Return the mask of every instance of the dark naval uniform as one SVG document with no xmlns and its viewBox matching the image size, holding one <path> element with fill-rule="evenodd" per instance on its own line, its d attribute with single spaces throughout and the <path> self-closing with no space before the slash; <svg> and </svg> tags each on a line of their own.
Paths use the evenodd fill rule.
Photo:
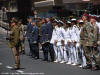
<svg viewBox="0 0 100 75">
<path fill-rule="evenodd" d="M 28 55 L 32 55 L 32 49 L 30 44 L 30 40 L 32 29 L 32 23 L 28 23 L 27 26 L 27 30 L 26 35 L 28 39 L 30 50 L 30 54 Z"/>
<path fill-rule="evenodd" d="M 54 61 L 54 51 L 53 44 L 50 43 L 52 36 L 53 31 L 53 27 L 52 22 L 48 22 L 47 25 L 48 35 L 47 39 L 48 37 L 48 41 L 46 41 L 50 44 L 48 44 L 50 56 L 51 57 L 51 61 Z"/>
<path fill-rule="evenodd" d="M 47 29 L 47 28 L 46 24 L 43 24 L 41 28 L 40 36 L 41 34 L 40 41 L 41 45 L 42 43 L 42 48 L 44 56 L 44 60 L 48 61 L 48 50 L 46 48 L 46 42 L 48 41 L 47 36 L 48 38 Z"/>
<path fill-rule="evenodd" d="M 38 41 L 39 37 L 39 30 L 37 26 L 32 26 L 32 30 L 30 38 L 30 42 L 32 53 L 32 57 L 38 59 L 39 59 L 39 45 Z"/>
<path fill-rule="evenodd" d="M 53 27 L 51 22 L 50 22 L 46 24 L 44 24 L 42 25 L 41 32 L 41 37 L 40 41 L 42 44 L 42 49 L 44 53 L 44 61 L 48 61 L 48 51 L 50 53 L 51 61 L 54 61 L 54 51 L 53 46 L 54 45 L 50 44 L 50 39 L 51 41 Z"/>
</svg>

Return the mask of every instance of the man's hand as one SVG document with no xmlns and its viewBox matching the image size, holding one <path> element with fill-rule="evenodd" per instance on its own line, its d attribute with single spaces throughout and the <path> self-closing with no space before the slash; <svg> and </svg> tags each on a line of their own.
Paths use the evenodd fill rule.
<svg viewBox="0 0 100 75">
<path fill-rule="evenodd" d="M 42 47 L 44 43 L 40 43 L 41 48 Z"/>
<path fill-rule="evenodd" d="M 71 44 L 71 42 L 69 41 L 67 41 L 68 46 L 72 45 Z"/>
<path fill-rule="evenodd" d="M 64 45 L 64 40 L 61 40 L 61 44 Z"/>
<path fill-rule="evenodd" d="M 56 40 L 55 40 L 54 43 L 56 46 L 58 41 Z"/>
<path fill-rule="evenodd" d="M 75 47 L 77 42 L 75 40 L 74 39 L 73 43 Z"/>
<path fill-rule="evenodd" d="M 94 48 L 96 48 L 98 44 L 96 42 L 94 45 Z"/>
</svg>

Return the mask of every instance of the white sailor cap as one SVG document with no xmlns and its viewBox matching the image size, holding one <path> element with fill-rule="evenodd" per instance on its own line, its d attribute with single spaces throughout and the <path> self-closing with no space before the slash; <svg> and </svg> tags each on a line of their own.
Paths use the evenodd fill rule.
<svg viewBox="0 0 100 75">
<path fill-rule="evenodd" d="M 83 20 L 80 20 L 79 23 L 83 23 Z"/>
<path fill-rule="evenodd" d="M 68 21 L 66 22 L 70 24 L 72 22 Z"/>
<path fill-rule="evenodd" d="M 58 23 L 58 20 L 56 19 L 52 22 L 54 22 Z"/>
<path fill-rule="evenodd" d="M 55 19 L 55 21 L 59 22 L 59 20 Z"/>
<path fill-rule="evenodd" d="M 58 23 L 64 24 L 64 22 L 60 20 L 59 19 Z"/>
<path fill-rule="evenodd" d="M 89 16 L 92 16 L 92 14 L 89 14 Z"/>
<path fill-rule="evenodd" d="M 98 15 L 90 15 L 96 17 Z"/>
<path fill-rule="evenodd" d="M 95 16 L 98 18 L 100 17 L 100 15 Z"/>
<path fill-rule="evenodd" d="M 72 21 L 76 21 L 76 19 L 74 18 L 72 19 L 70 20 Z"/>
</svg>

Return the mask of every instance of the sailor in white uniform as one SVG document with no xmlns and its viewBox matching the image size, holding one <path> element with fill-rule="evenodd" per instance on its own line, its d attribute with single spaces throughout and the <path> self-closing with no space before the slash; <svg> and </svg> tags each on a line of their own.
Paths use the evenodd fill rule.
<svg viewBox="0 0 100 75">
<path fill-rule="evenodd" d="M 72 47 L 71 40 L 71 35 L 69 31 L 71 30 L 69 30 L 71 22 L 69 21 L 66 22 L 65 31 L 65 35 L 64 33 L 65 37 L 65 43 L 67 55 L 67 63 L 65 64 L 71 64 L 71 58 L 72 54 L 71 51 Z"/>
<path fill-rule="evenodd" d="M 99 31 L 99 36 L 100 34 L 100 16 L 97 16 L 98 20 L 96 23 L 97 27 L 98 25 Z M 98 48 L 99 52 L 99 57 L 100 55 L 100 41 L 98 41 L 98 46 L 99 44 Z"/>
<path fill-rule="evenodd" d="M 67 62 L 66 58 L 67 60 L 66 56 L 67 57 L 66 53 L 66 49 L 64 45 L 64 35 L 65 31 L 63 27 L 62 26 L 63 23 L 60 21 L 58 21 L 58 25 L 53 31 L 52 39 L 53 39 L 53 35 L 57 36 L 54 38 L 54 48 L 56 57 L 56 61 L 53 62 L 58 62 L 62 63 Z"/>
<path fill-rule="evenodd" d="M 78 33 L 77 35 L 78 27 L 76 25 L 76 19 L 71 19 L 71 24 L 70 31 L 69 31 L 71 35 L 72 45 L 72 50 L 71 48 L 72 57 L 71 55 L 72 62 L 71 60 L 72 65 L 77 65 L 78 61 L 77 56 L 77 52 L 78 52 L 76 48 L 77 39 L 78 37 L 77 38 Z"/>
<path fill-rule="evenodd" d="M 53 30 L 52 37 L 50 43 L 54 44 L 53 45 L 54 50 L 55 54 L 55 61 L 53 62 L 58 62 L 60 60 L 58 56 L 61 56 L 57 54 L 60 54 L 60 52 L 58 52 L 57 39 L 57 30 L 56 32 L 57 28 L 58 21 L 55 19 L 53 22 Z"/>
<path fill-rule="evenodd" d="M 79 23 L 77 33 L 77 39 L 76 50 L 78 51 L 77 56 L 78 64 L 82 64 L 78 67 L 82 67 L 86 66 L 86 60 L 82 46 L 80 44 L 80 34 L 83 27 L 84 22 L 82 21 L 84 20 L 80 20 Z"/>
<path fill-rule="evenodd" d="M 61 63 L 67 63 L 68 62 L 68 58 L 66 50 L 67 50 L 66 47 L 66 39 L 65 35 L 66 37 L 65 32 L 66 34 L 64 27 L 65 26 L 61 27 L 60 34 L 62 37 L 62 39 L 60 39 L 61 43 L 61 47 L 60 45 L 59 47 L 61 51 L 61 56 L 62 56 L 60 64 Z M 60 21 L 59 25 L 60 24 L 67 25 L 61 21 Z"/>
</svg>

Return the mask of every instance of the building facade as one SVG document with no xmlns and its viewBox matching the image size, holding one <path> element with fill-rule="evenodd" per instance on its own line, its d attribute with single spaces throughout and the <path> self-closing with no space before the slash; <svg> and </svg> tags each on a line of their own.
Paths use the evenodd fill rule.
<svg viewBox="0 0 100 75">
<path fill-rule="evenodd" d="M 3 6 L 7 8 L 9 12 L 14 12 L 15 16 L 17 13 L 17 16 L 24 18 L 28 16 L 33 14 L 32 10 L 36 9 L 38 12 L 49 12 L 56 13 L 61 16 L 71 15 L 69 14 L 74 13 L 78 14 L 81 12 L 79 11 L 84 12 L 83 10 L 88 10 L 90 14 L 91 13 L 95 14 L 93 13 L 98 14 L 100 14 L 97 12 L 100 12 L 100 7 L 99 9 L 100 5 L 100 0 L 0 0 L 0 8 Z M 13 14 L 12 16 L 14 16 Z"/>
</svg>

